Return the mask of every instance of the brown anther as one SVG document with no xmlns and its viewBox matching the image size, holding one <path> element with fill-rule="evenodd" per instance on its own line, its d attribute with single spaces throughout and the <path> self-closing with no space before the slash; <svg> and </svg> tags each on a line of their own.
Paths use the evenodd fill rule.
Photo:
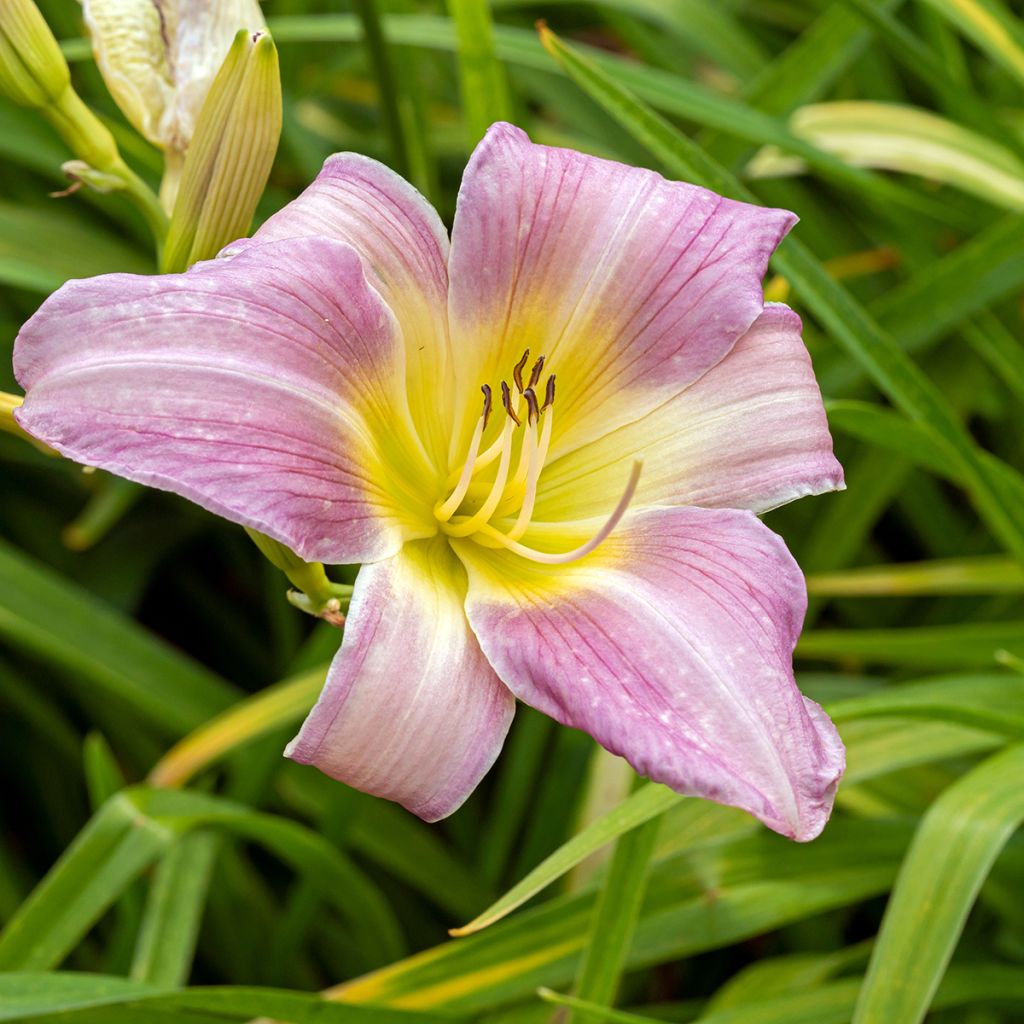
<svg viewBox="0 0 1024 1024">
<path fill-rule="evenodd" d="M 535 388 L 540 378 L 545 361 L 545 356 L 541 355 L 533 366 L 528 386 Z"/>
<path fill-rule="evenodd" d="M 546 383 L 545 400 L 541 409 L 542 412 L 553 405 L 555 394 L 555 375 L 550 375 Z"/>
<path fill-rule="evenodd" d="M 530 424 L 535 424 L 539 418 L 540 412 L 535 391 L 532 387 L 527 387 L 524 392 L 524 397 L 526 400 L 528 408 L 528 420 Z"/>
<path fill-rule="evenodd" d="M 492 390 L 488 384 L 482 384 L 481 389 L 484 396 L 483 413 L 483 428 L 486 429 L 490 416 L 492 408 Z"/>
<path fill-rule="evenodd" d="M 521 421 L 512 408 L 510 390 L 508 385 L 504 380 L 501 381 L 502 401 L 504 407 L 507 414 L 514 422 L 517 427 L 521 425 Z"/>
<path fill-rule="evenodd" d="M 514 365 L 512 377 L 520 395 L 524 390 L 522 372 L 529 358 L 530 350 L 527 348 L 524 352 L 519 362 Z"/>
</svg>

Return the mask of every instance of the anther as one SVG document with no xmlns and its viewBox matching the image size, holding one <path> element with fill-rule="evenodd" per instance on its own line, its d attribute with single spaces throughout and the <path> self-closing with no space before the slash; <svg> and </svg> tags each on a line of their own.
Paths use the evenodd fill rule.
<svg viewBox="0 0 1024 1024">
<path fill-rule="evenodd" d="M 502 402 L 506 412 L 518 428 L 521 424 L 521 421 L 515 412 L 512 407 L 510 389 L 506 382 L 501 380 Z"/>
<path fill-rule="evenodd" d="M 532 387 L 527 387 L 523 393 L 527 403 L 528 409 L 528 422 L 533 425 L 538 421 L 540 412 L 535 391 Z"/>
<path fill-rule="evenodd" d="M 486 429 L 490 416 L 492 408 L 492 390 L 488 384 L 482 384 L 481 389 L 484 396 L 483 413 L 482 412 L 483 422 L 483 428 Z"/>
<path fill-rule="evenodd" d="M 512 375 L 515 384 L 520 394 L 523 394 L 524 389 L 522 373 L 530 354 L 528 347 L 524 352 L 519 362 L 515 364 Z M 534 382 L 531 379 L 531 386 Z"/>
<path fill-rule="evenodd" d="M 535 388 L 540 378 L 545 362 L 545 356 L 541 355 L 533 366 L 528 386 Z"/>
<path fill-rule="evenodd" d="M 542 412 L 554 404 L 555 392 L 555 375 L 550 375 L 546 383 L 545 398 L 541 411 Z"/>
</svg>

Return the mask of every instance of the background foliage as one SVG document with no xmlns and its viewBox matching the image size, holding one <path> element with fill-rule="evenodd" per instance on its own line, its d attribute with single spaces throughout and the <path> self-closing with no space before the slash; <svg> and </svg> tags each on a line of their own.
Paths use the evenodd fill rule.
<svg viewBox="0 0 1024 1024">
<path fill-rule="evenodd" d="M 817 842 L 799 847 L 761 829 L 743 813 L 640 786 L 587 738 L 523 709 L 496 769 L 456 817 L 434 827 L 282 759 L 279 752 L 312 701 L 340 636 L 285 603 L 282 579 L 238 530 L 177 499 L 81 470 L 0 434 L 0 762 L 6 795 L 0 810 L 0 1020 L 202 1023 L 253 1018 L 370 1024 L 469 1016 L 517 1024 L 550 1019 L 560 1001 L 577 1020 L 912 1024 L 920 1020 L 996 1024 L 1024 1016 L 1024 844 L 1012 834 L 1024 815 L 1024 542 L 1022 285 L 1024 281 L 1024 26 L 1003 0 L 547 0 L 493 0 L 492 12 L 472 1 L 359 0 L 352 5 L 273 0 L 264 5 L 280 52 L 285 101 L 283 141 L 260 215 L 276 210 L 311 179 L 328 153 L 349 148 L 383 159 L 411 178 L 449 220 L 465 156 L 491 119 L 510 116 L 538 141 L 571 146 L 798 211 L 802 221 L 776 258 L 767 291 L 801 312 L 849 488 L 770 515 L 807 572 L 813 601 L 797 658 L 801 685 L 834 714 L 850 753 L 834 820 Z M 35 114 L 0 102 L 0 389 L 15 390 L 7 356 L 19 324 L 66 278 L 153 268 L 144 223 L 117 197 L 83 192 L 57 201 L 64 147 Z M 77 3 L 51 0 L 41 5 L 74 61 L 75 86 L 109 123 L 132 166 L 155 182 L 160 159 L 123 124 L 87 54 Z M 450 939 L 445 930 L 480 916 L 480 932 Z M 331 1004 L 307 993 L 338 984 Z"/>
</svg>

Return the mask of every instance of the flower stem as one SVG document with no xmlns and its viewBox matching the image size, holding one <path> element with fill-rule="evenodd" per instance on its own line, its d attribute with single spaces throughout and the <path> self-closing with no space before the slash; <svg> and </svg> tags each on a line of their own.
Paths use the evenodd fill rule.
<svg viewBox="0 0 1024 1024">
<path fill-rule="evenodd" d="M 376 0 L 354 0 L 353 5 L 361 24 L 364 40 L 379 90 L 381 122 L 391 146 L 392 167 L 405 178 L 409 176 L 409 162 L 408 151 L 404 134 L 395 73 L 388 44 L 383 31 Z"/>
<path fill-rule="evenodd" d="M 276 567 L 282 571 L 297 589 L 289 592 L 287 596 L 290 603 L 304 612 L 319 617 L 340 628 L 344 623 L 346 610 L 353 590 L 351 586 L 332 582 L 327 576 L 323 565 L 319 562 L 307 563 L 283 544 L 253 529 L 246 527 L 246 532 L 264 556 Z"/>
</svg>

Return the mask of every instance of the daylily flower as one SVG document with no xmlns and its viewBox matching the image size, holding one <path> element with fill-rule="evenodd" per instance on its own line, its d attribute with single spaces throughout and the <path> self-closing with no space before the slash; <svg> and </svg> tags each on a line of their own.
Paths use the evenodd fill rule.
<svg viewBox="0 0 1024 1024">
<path fill-rule="evenodd" d="M 361 563 L 344 637 L 320 699 L 286 753 L 433 821 L 456 810 L 497 757 L 519 698 L 567 725 L 584 729 L 641 773 L 681 791 L 747 809 L 776 831 L 806 841 L 824 827 L 845 757 L 832 722 L 795 687 L 791 661 L 806 602 L 803 577 L 782 541 L 754 515 L 796 498 L 843 486 L 797 315 L 783 305 L 764 305 L 761 281 L 769 256 L 796 218 L 786 211 L 754 207 L 642 170 L 532 143 L 515 127 L 498 124 L 474 152 L 461 186 L 451 243 L 436 213 L 414 189 L 381 164 L 351 153 L 333 156 L 303 195 L 217 259 L 163 278 L 114 275 L 68 283 L 46 302 L 17 339 L 14 367 L 28 395 L 16 416 L 25 429 L 71 458 L 177 493 L 286 545 L 308 561 Z"/>
</svg>

